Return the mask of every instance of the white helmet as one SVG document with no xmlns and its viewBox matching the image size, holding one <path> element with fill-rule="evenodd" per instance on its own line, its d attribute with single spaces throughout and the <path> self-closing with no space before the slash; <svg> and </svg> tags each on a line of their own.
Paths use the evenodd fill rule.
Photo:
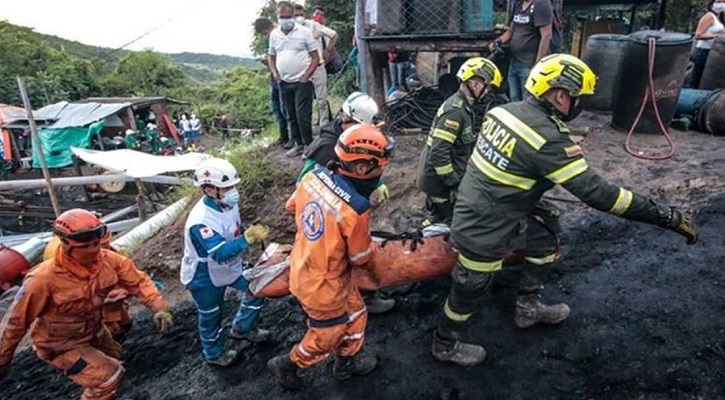
<svg viewBox="0 0 725 400">
<path fill-rule="evenodd" d="M 342 105 L 342 110 L 343 114 L 348 116 L 357 122 L 366 124 L 373 125 L 373 120 L 379 110 L 378 106 L 373 98 L 366 94 L 357 91 L 349 95 Z"/>
<path fill-rule="evenodd" d="M 194 185 L 198 187 L 205 185 L 209 185 L 220 188 L 224 188 L 233 186 L 240 182 L 240 179 L 237 171 L 233 165 L 226 160 L 218 158 L 210 158 L 201 162 L 194 173 Z"/>
<path fill-rule="evenodd" d="M 125 133 L 125 135 L 132 135 L 136 132 L 132 129 L 127 129 Z"/>
</svg>

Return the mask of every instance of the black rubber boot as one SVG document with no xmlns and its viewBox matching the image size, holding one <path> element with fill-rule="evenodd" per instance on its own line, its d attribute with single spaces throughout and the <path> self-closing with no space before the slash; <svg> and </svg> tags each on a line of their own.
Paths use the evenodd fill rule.
<svg viewBox="0 0 725 400">
<path fill-rule="evenodd" d="M 448 339 L 442 338 L 436 329 L 434 334 L 431 352 L 434 358 L 441 362 L 448 362 L 467 367 L 472 367 L 480 364 L 486 359 L 486 351 L 482 346 L 464 343 L 455 339 Z"/>
<path fill-rule="evenodd" d="M 336 380 L 341 381 L 347 380 L 355 376 L 361 376 L 369 374 L 377 367 L 378 362 L 375 356 L 363 354 L 358 354 L 352 357 L 336 357 L 332 369 L 332 375 Z"/>
<path fill-rule="evenodd" d="M 297 366 L 290 358 L 289 353 L 275 357 L 269 360 L 267 364 L 267 367 L 270 372 L 278 381 L 283 388 L 287 390 L 300 390 L 303 386 L 303 382 L 298 374 L 299 370 Z"/>
</svg>

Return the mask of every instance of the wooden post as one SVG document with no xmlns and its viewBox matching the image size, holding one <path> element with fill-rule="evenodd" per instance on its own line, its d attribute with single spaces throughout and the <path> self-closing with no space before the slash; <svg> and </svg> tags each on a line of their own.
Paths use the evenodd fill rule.
<svg viewBox="0 0 725 400">
<path fill-rule="evenodd" d="M 72 155 L 72 157 L 73 165 L 76 176 L 80 177 L 83 176 L 78 157 L 76 155 Z M 87 190 L 85 185 L 81 185 L 81 188 L 84 199 L 86 203 L 90 203 L 90 197 Z"/>
<path fill-rule="evenodd" d="M 384 77 L 385 65 L 387 62 L 387 58 L 385 53 L 375 52 L 369 52 L 368 64 L 368 68 L 366 68 L 366 73 L 369 74 L 369 89 L 368 94 L 379 104 L 385 104 Z"/>
<path fill-rule="evenodd" d="M 101 151 L 105 151 L 105 147 L 102 140 L 101 131 L 97 132 L 96 134 L 99 144 L 99 148 L 100 146 Z"/>
<path fill-rule="evenodd" d="M 36 150 L 46 183 L 47 188 L 56 217 L 60 215 L 60 207 L 51 180 L 50 173 L 48 169 L 41 142 L 38 133 L 34 118 L 30 101 L 24 81 L 21 77 L 17 76 L 16 79 L 20 90 L 21 96 L 26 112 L 31 131 L 34 146 Z"/>
<path fill-rule="evenodd" d="M 370 63 L 369 60 L 368 45 L 367 40 L 363 39 L 365 35 L 365 0 L 356 0 L 355 27 L 355 31 L 354 33 L 357 40 L 359 73 L 360 80 L 359 84 L 361 92 L 369 93 L 370 90 L 369 83 L 368 67 Z M 369 1 L 378 1 L 376 0 L 366 0 Z"/>
<path fill-rule="evenodd" d="M 139 220 L 144 221 L 148 219 L 148 216 L 146 212 L 145 201 L 145 191 L 144 186 L 140 179 L 136 178 L 134 180 L 138 193 L 136 200 L 137 200 Z"/>
<path fill-rule="evenodd" d="M 17 160 L 17 165 L 21 165 L 21 160 L 22 156 L 18 145 L 17 140 L 15 137 L 15 133 L 11 130 L 7 130 L 9 134 L 11 145 L 14 155 Z"/>
<path fill-rule="evenodd" d="M 127 115 L 129 120 L 130 128 L 131 129 L 135 131 L 136 131 L 136 123 L 135 116 L 133 110 L 131 106 L 130 105 L 127 109 Z"/>
</svg>

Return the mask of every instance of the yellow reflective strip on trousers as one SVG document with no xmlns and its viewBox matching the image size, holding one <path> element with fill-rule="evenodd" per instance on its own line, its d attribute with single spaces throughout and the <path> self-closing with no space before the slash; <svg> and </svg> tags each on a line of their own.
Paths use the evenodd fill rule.
<svg viewBox="0 0 725 400">
<path fill-rule="evenodd" d="M 432 147 L 433 142 L 433 138 L 429 136 L 427 138 L 426 145 L 430 147 Z"/>
<path fill-rule="evenodd" d="M 468 320 L 471 316 L 473 314 L 459 314 L 455 312 L 450 308 L 448 300 L 446 300 L 444 307 L 444 312 L 447 317 L 452 320 L 458 322 L 464 322 Z"/>
<path fill-rule="evenodd" d="M 536 265 L 545 265 L 550 264 L 556 261 L 557 256 L 556 252 L 551 254 L 540 258 L 529 257 L 525 257 L 525 260 L 530 263 Z"/>
<path fill-rule="evenodd" d="M 557 184 L 563 184 L 576 177 L 584 172 L 588 169 L 588 165 L 584 158 L 580 158 L 551 173 L 546 176 L 546 178 Z"/>
<path fill-rule="evenodd" d="M 621 215 L 625 213 L 628 209 L 633 199 L 633 193 L 630 191 L 619 187 L 619 193 L 617 198 L 612 208 L 608 211 L 616 215 Z"/>
<path fill-rule="evenodd" d="M 503 259 L 490 262 L 476 261 L 459 254 L 458 256 L 458 260 L 463 267 L 469 270 L 479 272 L 495 272 L 501 270 L 503 263 Z"/>
<path fill-rule="evenodd" d="M 538 151 L 546 143 L 546 139 L 535 131 L 525 123 L 503 108 L 498 107 L 491 110 L 489 114 L 493 116 L 509 128 L 518 136 L 528 143 L 531 147 Z"/>
<path fill-rule="evenodd" d="M 429 196 L 429 198 L 432 202 L 436 204 L 441 204 L 450 201 L 450 199 L 448 198 L 443 198 L 439 197 Z"/>
<path fill-rule="evenodd" d="M 452 164 L 449 164 L 438 167 L 434 167 L 435 171 L 437 175 L 445 175 L 450 174 L 454 172 Z"/>
<path fill-rule="evenodd" d="M 485 175 L 491 179 L 502 184 L 518 188 L 524 190 L 529 190 L 535 185 L 535 180 L 505 172 L 497 168 L 488 162 L 485 158 L 481 156 L 477 149 L 475 150 L 471 159 L 476 167 Z"/>
<path fill-rule="evenodd" d="M 431 136 L 434 138 L 437 138 L 445 141 L 450 143 L 454 143 L 456 139 L 456 135 L 447 131 L 440 129 L 434 129 L 434 130 Z"/>
</svg>

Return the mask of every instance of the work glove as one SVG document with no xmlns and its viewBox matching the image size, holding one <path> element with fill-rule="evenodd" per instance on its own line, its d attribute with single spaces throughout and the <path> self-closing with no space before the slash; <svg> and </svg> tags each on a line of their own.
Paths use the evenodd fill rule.
<svg viewBox="0 0 725 400">
<path fill-rule="evenodd" d="M 667 228 L 683 236 L 687 239 L 687 244 L 690 245 L 697 243 L 699 232 L 691 218 L 673 207 L 670 207 L 670 217 L 669 221 L 666 225 Z"/>
<path fill-rule="evenodd" d="M 455 172 L 452 173 L 447 174 L 443 175 L 440 175 L 440 177 L 443 181 L 445 185 L 449 188 L 456 191 L 460 183 L 460 179 Z"/>
<path fill-rule="evenodd" d="M 377 187 L 377 189 L 373 192 L 372 199 L 375 204 L 380 205 L 388 201 L 390 196 L 387 186 L 385 184 L 381 184 L 381 185 Z"/>
<path fill-rule="evenodd" d="M 2 365 L 0 365 L 0 378 L 4 377 L 8 375 L 9 375 L 10 371 L 11 364 L 9 362 L 8 364 Z"/>
<path fill-rule="evenodd" d="M 162 310 L 155 313 L 154 317 L 154 321 L 156 326 L 159 331 L 163 333 L 168 331 L 172 328 L 173 324 L 173 319 L 171 314 L 169 310 Z"/>
<path fill-rule="evenodd" d="M 260 242 L 264 240 L 268 237 L 269 233 L 269 228 L 262 225 L 257 224 L 249 226 L 245 231 L 244 236 L 248 244 L 254 244 Z"/>
</svg>

